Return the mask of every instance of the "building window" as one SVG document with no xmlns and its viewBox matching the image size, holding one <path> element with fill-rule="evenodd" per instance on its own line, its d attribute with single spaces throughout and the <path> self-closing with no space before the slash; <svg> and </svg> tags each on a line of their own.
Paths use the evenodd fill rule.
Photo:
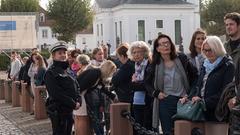
<svg viewBox="0 0 240 135">
<path fill-rule="evenodd" d="M 43 13 L 40 13 L 40 22 L 45 22 L 45 17 Z"/>
<path fill-rule="evenodd" d="M 145 41 L 145 21 L 143 20 L 139 20 L 138 23 L 138 40 L 141 41 Z"/>
<path fill-rule="evenodd" d="M 48 38 L 48 30 L 44 29 L 43 31 L 42 29 L 42 38 Z"/>
<path fill-rule="evenodd" d="M 163 20 L 156 20 L 156 28 L 163 28 Z"/>
<path fill-rule="evenodd" d="M 52 38 L 56 38 L 57 36 L 57 34 L 56 33 L 52 33 Z"/>
<path fill-rule="evenodd" d="M 175 43 L 176 45 L 180 45 L 182 40 L 181 37 L 182 39 L 181 34 L 181 20 L 175 20 Z"/>
<path fill-rule="evenodd" d="M 103 36 L 103 24 L 101 24 L 101 36 Z"/>
<path fill-rule="evenodd" d="M 82 44 L 86 44 L 86 38 L 82 38 Z"/>
<path fill-rule="evenodd" d="M 122 43 L 122 21 L 120 21 L 120 43 Z"/>
<path fill-rule="evenodd" d="M 97 36 L 99 36 L 99 25 L 97 23 Z"/>
</svg>

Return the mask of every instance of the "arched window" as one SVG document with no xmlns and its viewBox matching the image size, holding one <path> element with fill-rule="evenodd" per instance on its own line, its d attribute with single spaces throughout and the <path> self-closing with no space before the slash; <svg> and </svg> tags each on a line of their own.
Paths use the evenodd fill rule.
<svg viewBox="0 0 240 135">
<path fill-rule="evenodd" d="M 40 22 L 45 22 L 45 15 L 42 13 L 40 13 Z"/>
</svg>

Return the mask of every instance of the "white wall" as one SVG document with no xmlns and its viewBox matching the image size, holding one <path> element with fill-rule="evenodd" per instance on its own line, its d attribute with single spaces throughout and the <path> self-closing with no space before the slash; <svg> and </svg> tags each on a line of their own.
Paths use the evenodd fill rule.
<svg viewBox="0 0 240 135">
<path fill-rule="evenodd" d="M 85 46 L 89 49 L 93 50 L 93 49 L 97 47 L 97 45 L 95 37 L 93 34 L 79 34 L 76 36 L 76 40 L 77 48 L 80 48 L 82 51 L 85 47 Z M 86 44 L 83 44 L 83 38 L 85 38 Z"/>
<path fill-rule="evenodd" d="M 38 45 L 43 45 L 45 42 L 48 46 L 50 44 L 51 45 L 59 41 L 57 39 L 52 37 L 52 31 L 50 27 L 43 26 L 45 27 L 39 27 L 38 36 Z M 47 38 L 43 38 L 42 36 L 42 32 L 43 30 L 47 30 L 48 31 Z"/>
</svg>

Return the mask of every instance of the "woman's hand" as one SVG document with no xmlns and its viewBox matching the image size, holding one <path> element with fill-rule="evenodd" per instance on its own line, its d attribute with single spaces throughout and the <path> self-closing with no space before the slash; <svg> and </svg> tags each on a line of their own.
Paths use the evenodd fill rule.
<svg viewBox="0 0 240 135">
<path fill-rule="evenodd" d="M 183 104 L 188 101 L 188 98 L 186 97 L 184 97 L 178 100 L 182 103 L 180 104 Z"/>
<path fill-rule="evenodd" d="M 232 98 L 228 101 L 228 106 L 230 110 L 235 107 L 237 100 L 236 102 L 236 97 Z"/>
<path fill-rule="evenodd" d="M 135 78 L 137 78 L 136 75 L 137 74 L 133 74 L 132 78 L 132 82 L 136 82 L 137 79 Z"/>
<path fill-rule="evenodd" d="M 194 103 L 200 100 L 201 100 L 201 98 L 197 96 L 194 96 L 192 99 L 193 104 Z"/>
<path fill-rule="evenodd" d="M 162 92 L 160 92 L 158 96 L 158 99 L 161 100 L 165 98 L 166 97 L 168 96 L 164 93 Z"/>
</svg>

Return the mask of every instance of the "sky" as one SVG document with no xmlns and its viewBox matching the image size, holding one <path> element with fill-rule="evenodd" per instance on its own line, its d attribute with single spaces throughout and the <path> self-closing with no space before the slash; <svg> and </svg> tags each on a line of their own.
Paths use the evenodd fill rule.
<svg viewBox="0 0 240 135">
<path fill-rule="evenodd" d="M 47 5 L 49 0 L 40 0 L 40 4 L 45 10 L 47 7 Z M 93 4 L 94 0 L 91 0 L 91 4 Z"/>
</svg>

